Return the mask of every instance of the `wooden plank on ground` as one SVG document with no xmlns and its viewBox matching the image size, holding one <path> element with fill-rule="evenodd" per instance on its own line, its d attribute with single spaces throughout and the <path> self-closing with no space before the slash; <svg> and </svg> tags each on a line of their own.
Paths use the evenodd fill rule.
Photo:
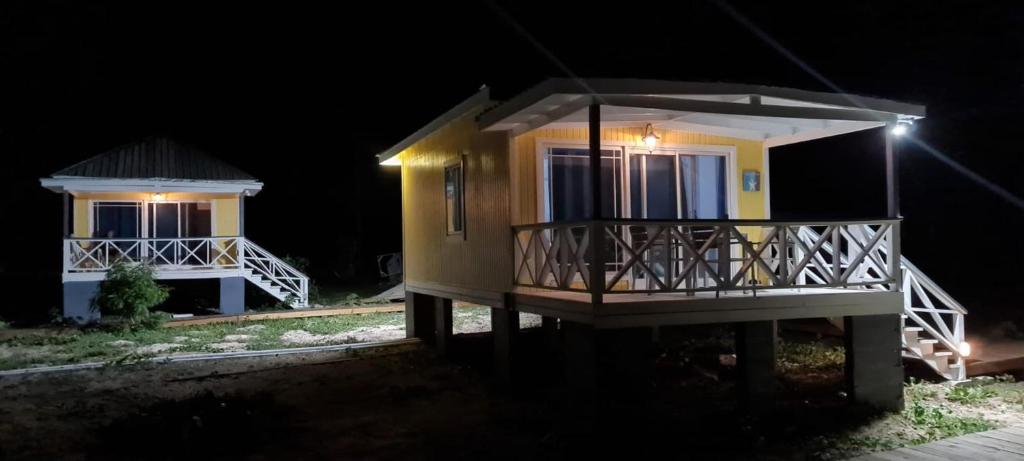
<svg viewBox="0 0 1024 461">
<path fill-rule="evenodd" d="M 1001 450 L 1019 455 L 1024 456 L 1024 446 L 1017 442 L 1004 440 L 986 433 L 978 434 L 977 440 L 970 440 L 970 442 L 979 443 L 983 443 L 997 448 Z"/>
<path fill-rule="evenodd" d="M 163 326 L 173 328 L 221 323 L 302 318 L 360 314 L 402 312 L 405 304 L 389 304 L 378 306 L 331 308 L 321 308 L 242 314 L 238 315 L 213 315 L 174 320 L 165 323 Z"/>
<path fill-rule="evenodd" d="M 990 431 L 979 434 L 981 436 L 1002 440 L 1013 443 L 1019 445 L 1024 446 L 1024 436 L 1010 432 L 1008 432 L 1001 430 L 997 430 L 993 431 Z"/>
</svg>

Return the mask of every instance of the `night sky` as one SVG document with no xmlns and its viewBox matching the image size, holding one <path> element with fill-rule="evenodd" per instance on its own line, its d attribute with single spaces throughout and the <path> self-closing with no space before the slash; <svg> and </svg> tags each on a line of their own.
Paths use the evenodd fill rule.
<svg viewBox="0 0 1024 461">
<path fill-rule="evenodd" d="M 63 1 L 17 1 L 0 4 L 0 188 L 0 285 L 7 296 L 0 317 L 46 310 L 59 304 L 60 197 L 38 186 L 38 178 L 111 147 L 148 135 L 166 135 L 208 151 L 264 180 L 265 190 L 247 202 L 247 235 L 277 254 L 308 256 L 321 283 L 350 284 L 375 280 L 375 255 L 400 250 L 400 190 L 397 170 L 377 167 L 374 156 L 486 84 L 503 100 L 549 76 L 632 77 L 767 84 L 825 91 L 830 88 L 772 48 L 713 1 L 629 2 L 621 8 L 550 2 L 417 3 L 409 7 L 392 2 L 191 4 L 187 2 L 92 3 Z M 1020 137 L 1024 99 L 1024 9 L 1009 2 L 878 2 L 812 3 L 732 2 L 732 7 L 843 90 L 927 105 L 929 117 L 917 125 L 913 135 L 1017 196 L 1024 196 Z M 1011 314 L 1022 284 L 1024 211 L 905 141 L 900 146 L 905 253 L 971 310 Z M 881 217 L 885 210 L 881 134 L 878 130 L 772 151 L 771 178 L 773 212 L 776 217 Z"/>
</svg>

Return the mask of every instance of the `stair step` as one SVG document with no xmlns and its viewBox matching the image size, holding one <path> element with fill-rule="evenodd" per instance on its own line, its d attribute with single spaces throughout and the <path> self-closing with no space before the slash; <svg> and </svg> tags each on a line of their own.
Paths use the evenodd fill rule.
<svg viewBox="0 0 1024 461">
<path fill-rule="evenodd" d="M 904 327 L 904 331 L 907 332 L 919 332 L 924 331 L 924 327 Z"/>
<path fill-rule="evenodd" d="M 931 354 L 935 356 L 948 357 L 953 355 L 953 353 L 949 351 L 937 351 Z"/>
<path fill-rule="evenodd" d="M 919 344 L 920 343 L 927 344 L 935 344 L 939 342 L 938 340 L 934 339 L 918 339 Z"/>
</svg>

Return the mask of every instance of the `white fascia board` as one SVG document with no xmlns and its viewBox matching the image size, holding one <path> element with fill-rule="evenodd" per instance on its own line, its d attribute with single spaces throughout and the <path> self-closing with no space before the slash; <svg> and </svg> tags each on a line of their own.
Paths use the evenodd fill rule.
<svg viewBox="0 0 1024 461">
<path fill-rule="evenodd" d="M 40 178 L 42 187 L 58 192 L 142 192 L 146 193 L 165 192 L 222 193 L 235 193 L 253 196 L 262 189 L 263 185 L 260 181 L 208 181 L 186 180 L 152 179 L 124 179 L 102 178 L 60 177 Z"/>
</svg>

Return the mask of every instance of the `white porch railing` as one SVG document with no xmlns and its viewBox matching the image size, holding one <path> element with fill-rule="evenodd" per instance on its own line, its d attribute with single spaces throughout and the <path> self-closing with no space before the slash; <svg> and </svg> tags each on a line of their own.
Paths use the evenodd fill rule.
<svg viewBox="0 0 1024 461">
<path fill-rule="evenodd" d="M 150 239 L 111 239 L 83 238 L 65 239 L 65 254 L 64 273 L 87 272 L 105 272 L 119 259 L 127 262 L 152 264 L 162 270 L 185 269 L 240 269 L 239 253 L 242 237 L 205 237 L 200 238 Z"/>
<path fill-rule="evenodd" d="M 899 254 L 898 220 L 824 222 L 611 220 L 598 222 L 550 223 L 515 227 L 515 283 L 520 286 L 590 292 L 591 250 L 593 228 L 603 232 L 597 240 L 606 262 L 604 293 L 656 293 L 807 288 L 843 288 L 886 289 L 895 282 L 898 288 L 901 273 L 889 254 Z M 846 258 L 833 256 L 831 248 L 840 248 Z"/>
<path fill-rule="evenodd" d="M 296 269 L 246 238 L 233 236 L 229 237 L 127 239 L 73 238 L 64 240 L 64 256 L 63 271 L 66 276 L 77 274 L 103 274 L 117 261 L 149 264 L 153 266 L 158 276 L 170 278 L 183 277 L 191 272 L 214 276 L 228 272 L 246 278 L 279 300 L 290 302 L 295 307 L 308 307 L 309 278 Z"/>
</svg>

